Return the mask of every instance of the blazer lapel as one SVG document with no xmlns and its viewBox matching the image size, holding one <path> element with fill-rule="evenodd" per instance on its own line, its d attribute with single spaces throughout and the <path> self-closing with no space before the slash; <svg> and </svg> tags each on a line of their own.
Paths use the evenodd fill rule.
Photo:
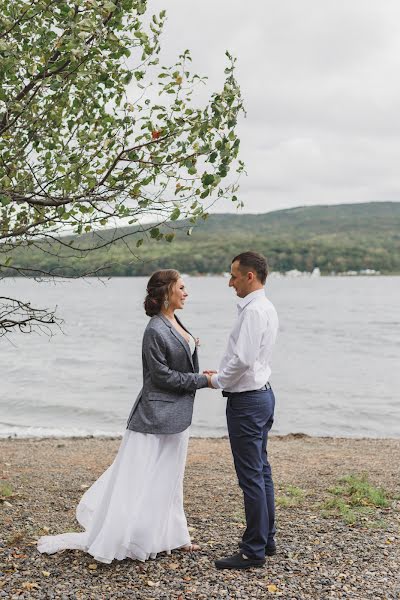
<svg viewBox="0 0 400 600">
<path fill-rule="evenodd" d="M 194 368 L 193 360 L 188 343 L 186 341 L 179 333 L 168 319 L 161 313 L 159 313 L 158 316 L 170 329 L 171 332 L 175 337 L 181 344 L 186 352 L 193 370 Z M 177 317 L 175 317 L 177 321 L 185 331 L 189 332 L 182 324 Z"/>
</svg>

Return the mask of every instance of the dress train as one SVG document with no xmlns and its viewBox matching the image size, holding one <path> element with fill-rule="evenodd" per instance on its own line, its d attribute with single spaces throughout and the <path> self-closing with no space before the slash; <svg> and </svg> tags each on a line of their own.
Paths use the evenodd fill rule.
<svg viewBox="0 0 400 600">
<path fill-rule="evenodd" d="M 183 506 L 183 480 L 189 435 L 189 428 L 182 433 L 167 435 L 147 434 L 126 430 L 114 462 L 94 483 L 84 494 L 76 510 L 77 520 L 86 531 L 79 533 L 65 533 L 58 535 L 41 537 L 36 544 L 39 552 L 51 554 L 64 549 L 80 549 L 92 555 L 97 561 L 109 563 L 114 559 L 121 560 L 128 558 L 144 561 L 164 551 L 168 552 L 191 543 Z"/>
</svg>

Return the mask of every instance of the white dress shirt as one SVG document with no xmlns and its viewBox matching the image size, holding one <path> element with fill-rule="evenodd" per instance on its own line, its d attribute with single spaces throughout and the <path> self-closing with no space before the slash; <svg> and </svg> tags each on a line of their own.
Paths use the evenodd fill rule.
<svg viewBox="0 0 400 600">
<path fill-rule="evenodd" d="M 275 342 L 279 325 L 277 313 L 272 303 L 266 298 L 264 288 L 250 293 L 238 302 L 238 317 L 229 338 L 227 348 L 221 361 L 218 373 L 213 375 L 211 381 L 213 387 L 221 388 L 229 392 L 241 392 L 259 389 L 268 382 L 271 372 L 270 364 L 273 346 Z"/>
</svg>

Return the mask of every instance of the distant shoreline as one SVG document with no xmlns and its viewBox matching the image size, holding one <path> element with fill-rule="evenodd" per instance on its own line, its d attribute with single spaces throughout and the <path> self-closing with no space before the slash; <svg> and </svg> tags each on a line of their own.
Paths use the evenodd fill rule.
<svg viewBox="0 0 400 600">
<path fill-rule="evenodd" d="M 194 228 L 191 236 L 186 234 L 193 224 L 186 221 L 172 222 L 156 226 L 157 241 L 137 226 L 103 229 L 101 235 L 103 248 L 99 249 L 97 235 L 92 233 L 71 237 L 75 250 L 68 253 L 68 259 L 56 240 L 33 246 L 16 248 L 9 256 L 12 263 L 2 269 L 2 275 L 13 275 L 17 265 L 22 275 L 33 274 L 31 268 L 38 269 L 38 273 L 61 274 L 74 277 L 90 272 L 106 276 L 148 276 L 155 270 L 172 266 L 182 273 L 220 274 L 230 269 L 230 258 L 248 249 L 262 253 L 267 257 L 271 272 L 285 273 L 296 270 L 309 273 L 318 268 L 324 275 L 369 271 L 374 271 L 390 275 L 400 273 L 400 250 L 398 234 L 400 226 L 400 202 L 383 202 L 339 205 L 302 207 L 260 214 L 212 214 L 206 221 L 200 220 Z M 175 236 L 172 244 L 167 241 L 171 233 Z"/>
<path fill-rule="evenodd" d="M 353 272 L 349 272 L 321 273 L 317 276 L 313 276 L 312 272 L 300 271 L 296 274 L 290 274 L 290 272 L 271 271 L 268 276 L 268 279 L 273 278 L 310 278 L 357 277 L 363 278 L 370 277 L 396 277 L 400 276 L 400 272 L 377 272 L 373 273 Z M 109 274 L 106 273 L 98 276 L 91 275 L 87 276 L 82 275 L 79 279 L 111 279 L 116 278 L 120 279 L 139 278 L 146 278 L 150 275 L 135 274 L 131 275 Z M 40 280 L 40 277 L 31 276 L 23 274 L 11 273 L 3 273 L 3 279 L 17 279 Z M 187 277 L 227 277 L 227 273 L 181 273 Z M 64 277 L 59 275 L 54 275 L 54 280 L 68 279 L 68 276 Z M 42 279 L 50 278 L 47 276 Z"/>
</svg>

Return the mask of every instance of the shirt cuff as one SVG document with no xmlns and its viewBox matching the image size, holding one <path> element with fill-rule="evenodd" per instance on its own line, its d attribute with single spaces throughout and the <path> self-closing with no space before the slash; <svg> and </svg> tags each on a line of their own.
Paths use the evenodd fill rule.
<svg viewBox="0 0 400 600">
<path fill-rule="evenodd" d="M 214 388 L 219 389 L 221 388 L 221 386 L 219 382 L 218 375 L 219 374 L 213 374 L 211 377 L 211 383 Z"/>
</svg>

